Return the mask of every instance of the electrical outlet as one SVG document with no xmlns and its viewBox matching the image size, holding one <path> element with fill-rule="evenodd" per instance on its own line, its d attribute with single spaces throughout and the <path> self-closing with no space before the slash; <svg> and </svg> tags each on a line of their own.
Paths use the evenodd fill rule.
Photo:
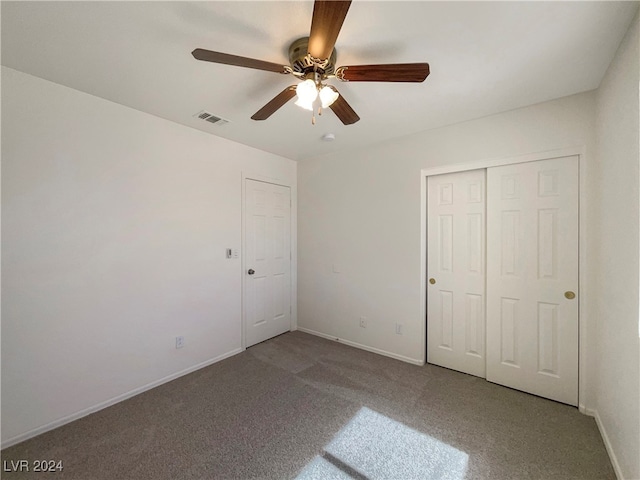
<svg viewBox="0 0 640 480">
<path fill-rule="evenodd" d="M 175 339 L 175 348 L 178 349 L 183 348 L 185 344 L 185 340 L 183 336 L 177 336 Z"/>
<path fill-rule="evenodd" d="M 367 326 L 367 322 L 366 317 L 362 316 L 360 318 L 360 327 L 362 328 L 366 328 Z"/>
<path fill-rule="evenodd" d="M 396 327 L 395 332 L 396 334 L 401 335 L 403 334 L 403 324 L 399 323 L 396 323 Z"/>
</svg>

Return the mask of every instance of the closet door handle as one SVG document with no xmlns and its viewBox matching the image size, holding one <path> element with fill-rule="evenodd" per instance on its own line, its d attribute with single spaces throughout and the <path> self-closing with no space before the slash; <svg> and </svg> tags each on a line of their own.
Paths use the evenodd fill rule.
<svg viewBox="0 0 640 480">
<path fill-rule="evenodd" d="M 430 278 L 429 281 L 429 283 L 433 285 L 434 283 L 435 285 L 436 281 L 434 278 Z"/>
<path fill-rule="evenodd" d="M 249 274 L 247 275 L 251 275 L 255 274 L 255 270 L 251 269 L 249 269 L 247 273 Z"/>
<path fill-rule="evenodd" d="M 569 299 L 570 300 L 575 298 L 575 293 L 571 291 L 566 291 L 564 294 L 565 298 Z"/>
</svg>

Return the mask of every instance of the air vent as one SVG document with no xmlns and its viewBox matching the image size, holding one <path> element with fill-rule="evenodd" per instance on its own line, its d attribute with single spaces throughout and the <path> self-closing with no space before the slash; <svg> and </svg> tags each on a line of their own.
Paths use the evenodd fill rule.
<svg viewBox="0 0 640 480">
<path fill-rule="evenodd" d="M 229 123 L 229 121 L 220 117 L 214 115 L 209 112 L 202 110 L 193 116 L 200 119 L 219 126 Z"/>
</svg>

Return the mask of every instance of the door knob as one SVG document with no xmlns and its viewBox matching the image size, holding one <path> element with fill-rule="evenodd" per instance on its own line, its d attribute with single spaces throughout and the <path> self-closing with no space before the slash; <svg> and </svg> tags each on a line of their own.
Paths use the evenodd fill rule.
<svg viewBox="0 0 640 480">
<path fill-rule="evenodd" d="M 436 281 L 434 278 L 430 278 L 429 281 L 429 283 L 433 285 L 434 283 L 435 285 Z"/>
<path fill-rule="evenodd" d="M 575 293 L 571 291 L 568 291 L 564 293 L 564 296 L 568 299 L 574 299 L 576 295 L 575 294 Z"/>
<path fill-rule="evenodd" d="M 250 275 L 253 275 L 255 272 L 255 270 L 251 269 L 249 269 L 247 273 Z"/>
</svg>

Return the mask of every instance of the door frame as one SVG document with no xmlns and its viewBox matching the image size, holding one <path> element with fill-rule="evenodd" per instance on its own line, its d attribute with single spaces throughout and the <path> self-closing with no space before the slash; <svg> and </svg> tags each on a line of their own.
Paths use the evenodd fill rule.
<svg viewBox="0 0 640 480">
<path fill-rule="evenodd" d="M 241 347 L 242 351 L 246 350 L 245 299 L 245 283 L 246 277 L 244 273 L 248 267 L 245 260 L 246 244 L 246 180 L 252 180 L 287 187 L 290 189 L 290 200 L 291 204 L 290 213 L 290 253 L 291 257 L 290 266 L 290 304 L 291 308 L 290 323 L 290 331 L 297 330 L 297 190 L 295 181 L 286 180 L 279 178 L 268 177 L 263 175 L 247 172 L 241 172 L 241 254 L 240 271 L 241 303 L 240 307 L 241 315 Z"/>
<path fill-rule="evenodd" d="M 572 156 L 578 156 L 578 183 L 579 193 L 578 214 L 579 230 L 578 277 L 579 281 L 578 292 L 578 323 L 579 327 L 578 338 L 578 407 L 580 412 L 586 414 L 588 410 L 586 404 L 588 351 L 586 347 L 589 330 L 588 311 L 585 294 L 588 290 L 589 281 L 586 266 L 586 253 L 588 245 L 586 213 L 588 202 L 586 183 L 586 163 L 585 154 L 586 148 L 581 146 L 560 149 L 507 157 L 488 159 L 456 164 L 421 169 L 421 196 L 420 200 L 421 224 L 420 233 L 421 237 L 420 272 L 421 329 L 420 334 L 422 361 L 426 364 L 427 278 L 427 177 L 435 175 L 459 172 L 522 163 Z"/>
</svg>

